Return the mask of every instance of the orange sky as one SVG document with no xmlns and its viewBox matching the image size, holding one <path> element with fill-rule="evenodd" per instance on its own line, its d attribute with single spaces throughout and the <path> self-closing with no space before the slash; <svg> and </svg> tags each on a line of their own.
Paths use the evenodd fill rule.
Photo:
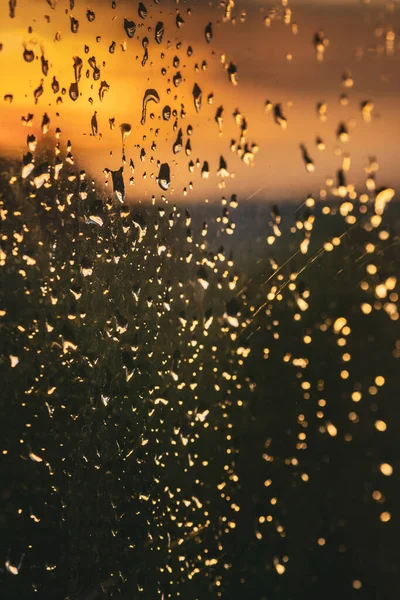
<svg viewBox="0 0 400 600">
<path fill-rule="evenodd" d="M 391 27 L 398 30 L 400 13 L 385 10 L 385 3 L 372 0 L 367 7 L 358 2 L 334 3 L 324 1 L 290 2 L 292 21 L 298 25 L 298 34 L 294 35 L 290 26 L 277 19 L 266 28 L 264 18 L 276 2 L 237 2 L 232 14 L 239 16 L 242 9 L 248 11 L 245 21 L 223 22 L 224 12 L 217 1 L 211 7 L 204 1 L 177 4 L 163 1 L 158 6 L 146 1 L 149 16 L 143 21 L 137 16 L 137 3 L 117 1 L 117 10 L 111 10 L 111 0 L 103 0 L 86 4 L 76 0 L 76 9 L 66 12 L 70 2 L 59 0 L 54 11 L 42 0 L 18 0 L 15 19 L 8 18 L 8 1 L 0 4 L 1 39 L 2 43 L 0 93 L 3 109 L 0 113 L 0 153 L 21 156 L 26 150 L 25 138 L 29 130 L 21 126 L 21 116 L 31 112 L 35 114 L 34 129 L 40 124 L 43 113 L 47 112 L 51 120 L 50 134 L 57 126 L 61 128 L 63 146 L 71 139 L 76 162 L 102 180 L 102 168 L 118 169 L 121 164 L 121 135 L 117 125 L 128 121 L 133 131 L 126 141 L 125 157 L 135 163 L 135 185 L 127 188 L 127 196 L 133 200 L 160 196 L 161 191 L 151 174 L 158 175 L 157 161 L 170 162 L 173 179 L 168 196 L 177 203 L 191 180 L 194 187 L 186 198 L 195 200 L 236 193 L 241 197 L 300 200 L 309 192 L 317 195 L 327 176 L 334 176 L 341 165 L 341 152 L 349 152 L 353 160 L 349 180 L 361 186 L 369 156 L 377 156 L 380 165 L 379 180 L 383 185 L 396 185 L 399 178 L 397 164 L 397 134 L 400 130 L 399 93 L 399 44 L 396 40 L 394 55 L 387 56 L 385 36 Z M 174 156 L 171 149 L 177 133 L 172 130 L 173 118 L 167 124 L 159 117 L 166 103 L 179 111 L 182 103 L 188 116 L 177 125 L 183 129 L 185 146 L 187 124 L 193 125 L 192 153 L 189 159 L 183 151 Z M 230 149 L 231 139 L 239 139 L 239 129 L 231 114 L 238 108 L 248 121 L 247 141 L 260 146 L 253 166 L 246 166 Z M 77 55 L 83 59 L 80 96 L 75 103 L 65 94 L 62 105 L 56 106 L 51 84 L 54 74 L 67 91 L 73 80 L 73 57 Z M 149 104 L 148 112 L 154 112 L 155 119 L 141 126 L 142 97 L 146 88 L 155 88 L 160 96 L 160 104 Z M 274 123 L 272 114 L 264 111 L 266 99 L 280 104 L 289 124 L 286 131 Z M 323 29 L 330 42 L 322 62 L 317 61 L 312 41 L 315 31 Z M 233 87 L 219 59 L 222 53 L 237 66 L 239 84 Z M 220 154 L 224 157 L 233 176 L 225 180 L 226 189 L 219 189 L 220 178 L 216 176 Z M 363 122 L 359 103 L 370 99 L 376 104 L 371 124 Z M 200 168 L 189 174 L 188 161 L 209 161 L 210 179 L 201 179 Z M 191 92 L 195 81 L 203 90 L 203 108 L 196 114 Z M 307 173 L 301 156 L 300 144 L 304 144 L 315 163 L 315 172 Z M 134 20 L 138 26 L 134 39 L 128 39 L 123 28 L 123 17 Z M 350 126 L 349 143 L 337 141 L 336 132 L 340 121 Z M 155 43 L 153 29 L 158 19 L 165 23 L 165 36 L 160 46 Z M 101 70 L 100 81 L 94 81 L 86 59 L 94 55 Z M 316 113 L 316 104 L 321 101 L 328 102 L 328 119 L 321 123 Z M 355 85 L 345 91 L 340 78 L 346 69 L 351 70 Z M 140 66 L 143 53 L 141 38 L 149 37 L 149 59 L 145 67 Z M 90 120 L 96 109 L 101 138 L 91 136 Z M 24 44 L 33 49 L 38 59 L 28 65 L 23 59 Z M 214 37 L 210 45 L 204 41 L 204 28 L 210 20 L 213 24 Z M 41 47 L 50 66 L 48 77 L 42 76 L 40 63 Z M 98 96 L 99 82 L 105 80 L 111 86 L 101 103 Z M 218 106 L 224 107 L 222 135 L 214 118 Z M 44 93 L 35 106 L 32 91 L 38 86 L 43 78 Z M 70 32 L 70 13 L 81 22 L 78 35 Z M 170 80 L 179 69 L 185 81 L 176 89 Z M 186 23 L 179 30 L 174 23 L 177 7 Z M 340 105 L 338 96 L 346 91 L 350 103 L 345 107 Z M 327 149 L 319 151 L 314 142 L 318 135 L 324 140 Z M 90 24 L 85 15 L 88 7 L 96 13 L 96 20 Z M 207 70 L 195 72 L 194 65 L 207 61 Z M 140 147 L 146 148 L 146 162 L 139 162 Z M 12 104 L 3 102 L 4 94 L 14 94 Z M 114 116 L 117 127 L 112 132 L 107 121 Z M 174 55 L 181 59 L 179 68 L 173 68 Z M 193 48 L 193 57 L 187 57 L 186 50 L 189 43 Z M 214 104 L 207 105 L 207 95 L 213 92 Z M 116 42 L 115 54 L 107 51 L 112 41 Z M 126 164 L 126 185 L 131 174 Z M 150 148 L 153 139 L 158 147 L 152 152 Z M 61 32 L 61 41 L 55 41 L 56 32 Z M 120 47 L 123 41 L 128 45 L 124 53 Z M 182 49 L 176 50 L 177 41 L 182 41 Z M 89 54 L 84 53 L 84 44 L 89 45 Z M 157 137 L 151 127 L 161 129 Z M 160 75 L 163 67 L 167 69 L 167 76 Z M 91 79 L 84 76 L 88 67 Z"/>
</svg>

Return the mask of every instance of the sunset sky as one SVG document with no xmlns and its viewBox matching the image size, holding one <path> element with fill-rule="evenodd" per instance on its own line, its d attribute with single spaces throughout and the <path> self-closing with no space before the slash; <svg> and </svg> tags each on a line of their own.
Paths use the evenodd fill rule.
<svg viewBox="0 0 400 600">
<path fill-rule="evenodd" d="M 341 153 L 350 153 L 352 161 L 348 180 L 362 188 L 369 157 L 376 157 L 379 163 L 378 184 L 396 186 L 399 180 L 397 134 L 400 130 L 399 91 L 399 41 L 395 38 L 392 56 L 385 38 L 392 30 L 396 33 L 400 24 L 399 9 L 391 11 L 388 3 L 372 0 L 366 5 L 360 1 L 332 2 L 325 0 L 287 2 L 292 11 L 291 25 L 275 19 L 268 28 L 263 21 L 272 8 L 281 7 L 281 2 L 236 2 L 232 13 L 236 22 L 224 21 L 224 11 L 219 2 L 145 3 L 149 14 L 144 21 L 138 17 L 136 3 L 119 1 L 114 11 L 109 0 L 87 4 L 77 0 L 73 11 L 69 11 L 69 2 L 59 0 L 54 10 L 44 1 L 18 0 L 15 19 L 9 19 L 8 2 L 1 3 L 0 97 L 3 105 L 0 115 L 0 151 L 2 155 L 22 156 L 26 151 L 26 134 L 39 129 L 43 113 L 47 112 L 51 120 L 48 136 L 59 126 L 62 131 L 61 144 L 64 152 L 67 139 L 71 140 L 75 163 L 103 182 L 103 168 L 118 169 L 121 165 L 121 123 L 130 123 L 133 130 L 125 142 L 127 199 L 159 197 L 161 192 L 155 181 L 158 160 L 169 163 L 173 180 L 167 196 L 176 203 L 182 196 L 182 190 L 192 182 L 186 201 L 202 200 L 236 192 L 241 198 L 276 200 L 301 200 L 308 193 L 318 195 L 328 176 L 334 177 L 342 162 Z M 178 131 L 173 131 L 173 116 L 168 123 L 161 119 L 162 108 L 167 104 L 179 111 L 183 103 L 187 117 L 177 123 L 183 129 L 183 148 L 187 142 L 186 126 L 193 125 L 192 154 L 187 158 L 183 149 L 175 156 L 172 150 Z M 253 165 L 247 167 L 230 148 L 231 139 L 239 140 L 240 130 L 232 115 L 237 108 L 248 122 L 247 143 L 260 146 Z M 82 77 L 79 86 L 80 97 L 75 103 L 69 98 L 68 89 L 73 80 L 73 56 L 83 59 Z M 161 103 L 148 103 L 148 113 L 154 112 L 156 118 L 141 126 L 142 98 L 147 88 L 157 89 Z M 280 103 L 288 124 L 286 131 L 274 122 L 273 111 L 266 112 L 264 106 L 267 99 L 274 105 Z M 312 38 L 321 29 L 329 40 L 322 62 L 317 60 Z M 221 54 L 237 66 L 238 86 L 232 85 L 221 62 Z M 220 156 L 224 157 L 231 177 L 225 179 L 225 189 L 217 188 L 221 180 L 216 174 Z M 68 90 L 58 107 L 51 86 L 53 76 Z M 364 122 L 360 109 L 361 102 L 369 100 L 375 104 L 371 123 Z M 203 91 L 203 106 L 198 114 L 195 110 L 192 94 L 196 82 Z M 153 29 L 158 20 L 164 21 L 165 35 L 161 45 L 155 44 Z M 303 143 L 315 164 L 314 172 L 306 172 L 300 148 Z M 124 17 L 136 21 L 135 39 L 128 39 L 123 27 Z M 87 59 L 94 56 L 101 71 L 100 81 L 94 81 Z M 337 139 L 337 130 L 340 123 L 345 123 L 351 135 L 347 143 Z M 149 58 L 146 66 L 141 66 L 143 51 L 141 40 L 146 35 L 149 40 Z M 320 101 L 328 104 L 327 121 L 321 122 L 315 108 Z M 22 127 L 20 118 L 31 112 L 35 115 L 33 130 Z M 101 103 L 98 95 L 99 83 L 105 80 L 111 86 Z M 28 65 L 23 58 L 24 43 L 38 58 Z M 347 69 L 352 73 L 354 87 L 343 87 L 342 76 Z M 213 41 L 207 45 L 203 31 L 210 21 L 213 25 Z M 91 120 L 96 110 L 100 136 L 91 136 Z M 47 78 L 41 72 L 41 48 L 50 65 Z M 224 108 L 221 135 L 214 117 L 219 106 Z M 129 187 L 129 159 L 135 163 L 135 186 Z M 210 177 L 203 180 L 200 172 L 203 161 L 209 161 Z M 42 80 L 44 92 L 35 106 L 33 93 Z M 79 20 L 79 33 L 73 34 L 70 29 L 70 15 Z M 179 70 L 184 82 L 176 89 L 171 80 Z M 190 174 L 187 163 L 198 158 L 201 166 Z M 180 29 L 174 24 L 177 9 L 185 22 Z M 349 96 L 348 106 L 342 106 L 338 98 L 343 91 Z M 316 146 L 316 137 L 321 137 L 327 147 L 321 152 Z M 89 22 L 85 16 L 88 8 L 95 12 L 95 22 Z M 204 59 L 208 70 L 194 71 L 196 62 L 200 67 Z M 147 151 L 145 163 L 139 159 L 141 147 Z M 108 119 L 115 117 L 116 128 L 111 132 Z M 7 93 L 14 96 L 11 104 L 2 100 Z M 115 54 L 108 53 L 111 42 L 116 41 Z M 213 105 L 206 103 L 209 93 L 214 93 Z M 175 55 L 181 60 L 178 68 L 172 66 Z M 188 58 L 186 51 L 190 44 L 194 54 Z M 298 34 L 293 33 L 292 23 L 298 24 Z M 158 148 L 152 152 L 150 147 L 154 139 Z M 61 41 L 55 41 L 56 32 L 61 33 Z M 241 22 L 240 15 L 244 9 L 247 15 Z M 125 53 L 120 46 L 125 40 L 127 48 Z M 167 68 L 167 76 L 160 74 L 163 67 Z M 160 131 L 156 139 L 153 130 L 158 127 Z"/>
</svg>

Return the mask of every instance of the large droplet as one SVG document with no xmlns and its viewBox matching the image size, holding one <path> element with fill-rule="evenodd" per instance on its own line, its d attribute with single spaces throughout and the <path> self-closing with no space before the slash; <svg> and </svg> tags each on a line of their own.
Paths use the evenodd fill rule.
<svg viewBox="0 0 400 600">
<path fill-rule="evenodd" d="M 49 64 L 48 60 L 45 59 L 43 55 L 41 57 L 41 66 L 43 75 L 46 76 L 48 75 L 49 68 Z"/>
<path fill-rule="evenodd" d="M 167 105 L 167 106 L 164 107 L 162 112 L 162 116 L 165 121 L 169 121 L 171 117 L 171 107 Z"/>
<path fill-rule="evenodd" d="M 78 33 L 79 27 L 79 21 L 72 16 L 70 18 L 70 22 L 71 32 L 75 34 Z"/>
<path fill-rule="evenodd" d="M 184 23 L 184 20 L 178 12 L 176 16 L 176 26 L 179 28 L 181 28 Z"/>
<path fill-rule="evenodd" d="M 69 89 L 69 95 L 72 100 L 75 101 L 78 99 L 79 95 L 78 83 L 76 82 L 72 82 Z"/>
<path fill-rule="evenodd" d="M 75 82 L 79 82 L 81 78 L 81 74 L 83 62 L 81 58 L 77 56 L 73 57 L 74 62 L 73 66 L 75 78 Z"/>
<path fill-rule="evenodd" d="M 202 91 L 198 85 L 199 84 L 195 83 L 192 92 L 194 100 L 194 105 L 197 112 L 199 112 L 201 108 L 202 102 Z"/>
<path fill-rule="evenodd" d="M 147 10 L 145 6 L 142 2 L 139 2 L 138 9 L 138 14 L 140 18 L 145 19 L 147 16 Z"/>
<path fill-rule="evenodd" d="M 90 22 L 92 22 L 94 21 L 96 17 L 94 12 L 92 10 L 88 9 L 86 13 L 87 20 Z"/>
<path fill-rule="evenodd" d="M 97 112 L 98 111 L 95 111 L 94 114 L 91 119 L 91 124 L 92 134 L 93 136 L 97 136 L 98 132 Z"/>
<path fill-rule="evenodd" d="M 158 43 L 156 44 L 161 44 L 163 38 L 164 32 L 164 24 L 160 21 L 156 24 L 155 31 L 155 41 Z"/>
<path fill-rule="evenodd" d="M 129 38 L 133 38 L 135 34 L 136 28 L 136 24 L 132 21 L 130 21 L 125 18 L 124 21 L 124 28 L 126 33 Z"/>
<path fill-rule="evenodd" d="M 212 28 L 212 24 L 213 23 L 209 22 L 205 29 L 205 38 L 207 43 L 209 43 L 212 41 L 213 33 Z"/>
<path fill-rule="evenodd" d="M 125 188 L 123 177 L 123 167 L 120 167 L 120 169 L 116 171 L 111 171 L 113 186 L 114 193 L 117 199 L 122 203 L 124 202 Z"/>
<path fill-rule="evenodd" d="M 173 153 L 176 154 L 182 149 L 182 130 L 181 128 L 178 132 L 176 140 L 173 145 Z"/>
<path fill-rule="evenodd" d="M 154 89 L 147 89 L 144 95 L 143 99 L 141 124 L 144 125 L 146 121 L 147 106 L 148 102 L 152 101 L 156 103 L 159 103 L 160 99 L 158 94 L 156 90 Z"/>
<path fill-rule="evenodd" d="M 182 76 L 180 72 L 178 71 L 173 77 L 173 83 L 175 87 L 178 87 L 182 82 Z"/>
<path fill-rule="evenodd" d="M 123 123 L 120 125 L 120 129 L 122 137 L 122 142 L 124 143 L 126 138 L 129 136 L 132 130 L 132 128 L 130 124 L 128 123 Z"/>
<path fill-rule="evenodd" d="M 9 0 L 9 14 L 10 18 L 14 18 L 15 16 L 15 10 L 17 2 L 17 0 Z"/>
<path fill-rule="evenodd" d="M 109 89 L 110 86 L 109 85 L 106 81 L 102 81 L 100 85 L 99 92 L 99 97 L 102 102 L 103 99 L 105 94 Z"/>
<path fill-rule="evenodd" d="M 51 85 L 52 89 L 55 94 L 59 92 L 59 83 L 54 75 L 53 78 Z"/>
<path fill-rule="evenodd" d="M 170 182 L 170 168 L 168 164 L 167 163 L 163 163 L 160 167 L 158 178 L 158 183 L 161 189 L 165 191 L 169 190 Z"/>
<path fill-rule="evenodd" d="M 273 109 L 274 111 L 274 119 L 276 123 L 282 127 L 282 129 L 286 129 L 287 127 L 287 120 L 284 116 L 282 112 L 282 109 L 281 104 L 275 104 Z"/>
<path fill-rule="evenodd" d="M 230 62 L 227 68 L 227 70 L 228 76 L 233 85 L 237 85 L 238 84 L 237 77 L 237 67 L 231 62 Z"/>
<path fill-rule="evenodd" d="M 31 50 L 27 50 L 29 49 L 25 48 L 23 53 L 23 57 L 25 61 L 29 63 L 33 61 L 35 57 L 34 52 Z"/>
<path fill-rule="evenodd" d="M 43 80 L 41 80 L 41 82 L 39 86 L 34 90 L 34 94 L 35 104 L 37 104 L 39 98 L 43 93 Z"/>
</svg>

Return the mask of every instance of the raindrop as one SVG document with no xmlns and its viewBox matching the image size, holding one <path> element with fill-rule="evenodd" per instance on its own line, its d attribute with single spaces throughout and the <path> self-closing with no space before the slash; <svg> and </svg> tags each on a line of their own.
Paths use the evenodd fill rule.
<svg viewBox="0 0 400 600">
<path fill-rule="evenodd" d="M 175 87 L 178 87 L 182 82 L 182 76 L 180 72 L 178 71 L 173 77 L 173 83 Z"/>
<path fill-rule="evenodd" d="M 39 87 L 34 90 L 34 95 L 35 103 L 36 105 L 38 101 L 40 96 L 43 94 L 43 80 L 41 80 Z"/>
<path fill-rule="evenodd" d="M 42 119 L 41 128 L 42 132 L 44 135 L 48 133 L 49 129 L 50 119 L 46 112 L 43 116 Z"/>
<path fill-rule="evenodd" d="M 88 9 L 86 13 L 87 20 L 90 22 L 93 22 L 95 20 L 96 16 L 94 12 L 89 9 Z"/>
<path fill-rule="evenodd" d="M 167 105 L 167 106 L 164 107 L 162 112 L 162 116 L 165 121 L 169 121 L 171 117 L 171 107 Z"/>
<path fill-rule="evenodd" d="M 81 58 L 77 56 L 74 56 L 73 59 L 74 63 L 73 66 L 75 79 L 76 83 L 80 82 L 83 63 L 83 62 Z"/>
<path fill-rule="evenodd" d="M 147 104 L 151 101 L 157 103 L 161 102 L 160 101 L 159 95 L 155 89 L 147 89 L 145 92 L 143 99 L 142 106 L 142 113 L 141 124 L 144 125 L 146 121 Z"/>
<path fill-rule="evenodd" d="M 113 186 L 114 193 L 117 199 L 120 203 L 124 203 L 125 191 L 125 187 L 123 177 L 123 167 L 120 167 L 120 169 L 115 171 L 111 171 Z"/>
<path fill-rule="evenodd" d="M 175 141 L 173 145 L 173 153 L 175 154 L 179 153 L 182 148 L 182 143 L 183 145 L 182 138 L 182 129 L 179 129 L 176 140 Z"/>
<path fill-rule="evenodd" d="M 133 38 L 135 34 L 136 28 L 136 24 L 132 21 L 130 21 L 125 18 L 124 21 L 124 28 L 126 33 L 129 38 Z"/>
<path fill-rule="evenodd" d="M 204 161 L 201 171 L 202 178 L 203 178 L 207 179 L 209 176 L 209 165 L 207 161 Z"/>
<path fill-rule="evenodd" d="M 43 55 L 41 57 L 41 66 L 43 75 L 46 76 L 48 75 L 49 68 L 49 64 L 47 60 L 45 59 Z"/>
<path fill-rule="evenodd" d="M 193 93 L 194 105 L 197 113 L 198 112 L 199 112 L 201 108 L 202 102 L 202 91 L 198 85 L 199 84 L 195 83 L 193 88 L 192 95 Z"/>
<path fill-rule="evenodd" d="M 10 18 L 15 18 L 15 9 L 17 4 L 17 0 L 9 0 L 9 14 Z"/>
<path fill-rule="evenodd" d="M 303 144 L 302 145 L 301 143 L 300 148 L 305 165 L 306 169 L 308 172 L 312 172 L 315 170 L 315 166 L 311 158 L 310 157 L 306 148 Z"/>
<path fill-rule="evenodd" d="M 160 188 L 165 191 L 168 191 L 170 184 L 171 179 L 170 176 L 170 168 L 168 164 L 167 163 L 163 163 L 160 167 L 158 177 L 158 183 Z"/>
<path fill-rule="evenodd" d="M 34 52 L 31 50 L 27 50 L 29 49 L 25 48 L 23 53 L 23 57 L 26 62 L 30 63 L 34 60 L 35 56 Z"/>
<path fill-rule="evenodd" d="M 59 83 L 54 75 L 53 78 L 51 85 L 53 91 L 56 95 L 58 93 L 60 88 Z"/>
<path fill-rule="evenodd" d="M 131 134 L 132 128 L 130 124 L 128 123 L 123 123 L 120 125 L 120 129 L 122 138 L 122 141 L 123 145 L 127 137 Z"/>
<path fill-rule="evenodd" d="M 100 85 L 99 92 L 99 97 L 101 101 L 103 100 L 105 93 L 109 90 L 110 86 L 109 85 L 106 81 L 102 81 Z"/>
<path fill-rule="evenodd" d="M 72 100 L 75 101 L 78 99 L 79 95 L 78 83 L 76 82 L 71 83 L 71 84 L 69 88 L 69 95 Z"/>
<path fill-rule="evenodd" d="M 74 34 L 78 33 L 79 27 L 79 21 L 72 16 L 70 16 L 70 24 L 71 32 Z"/>
<path fill-rule="evenodd" d="M 286 130 L 287 126 L 287 120 L 284 116 L 282 112 L 282 109 L 281 104 L 275 104 L 273 108 L 274 112 L 274 117 L 275 123 L 276 123 L 282 127 L 282 129 Z"/>
<path fill-rule="evenodd" d="M 140 18 L 145 19 L 147 16 L 147 10 L 145 6 L 142 2 L 139 2 L 138 9 L 138 14 Z"/>
<path fill-rule="evenodd" d="M 235 65 L 231 62 L 230 62 L 227 68 L 228 77 L 233 85 L 237 85 L 238 84 L 237 77 L 237 69 Z"/>
<path fill-rule="evenodd" d="M 156 44 L 161 44 L 164 34 L 164 24 L 160 21 L 158 22 L 157 23 L 155 29 L 155 41 L 158 43 Z"/>
<path fill-rule="evenodd" d="M 209 43 L 211 42 L 213 37 L 212 24 L 213 23 L 209 22 L 205 29 L 205 38 L 207 43 Z"/>
<path fill-rule="evenodd" d="M 98 135 L 98 128 L 97 115 L 97 111 L 95 111 L 94 114 L 91 119 L 91 127 L 93 137 Z"/>
</svg>

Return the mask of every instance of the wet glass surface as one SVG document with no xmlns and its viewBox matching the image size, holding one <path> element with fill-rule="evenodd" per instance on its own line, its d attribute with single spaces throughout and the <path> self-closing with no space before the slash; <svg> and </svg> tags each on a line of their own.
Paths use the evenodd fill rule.
<svg viewBox="0 0 400 600">
<path fill-rule="evenodd" d="M 10 0 L 0 5 L 0 337 L 1 424 L 0 589 L 2 598 L 201 600 L 335 598 L 392 600 L 400 595 L 398 402 L 400 345 L 399 314 L 400 211 L 398 206 L 399 64 L 399 6 L 395 1 L 265 0 L 180 1 L 74 0 Z"/>
</svg>

